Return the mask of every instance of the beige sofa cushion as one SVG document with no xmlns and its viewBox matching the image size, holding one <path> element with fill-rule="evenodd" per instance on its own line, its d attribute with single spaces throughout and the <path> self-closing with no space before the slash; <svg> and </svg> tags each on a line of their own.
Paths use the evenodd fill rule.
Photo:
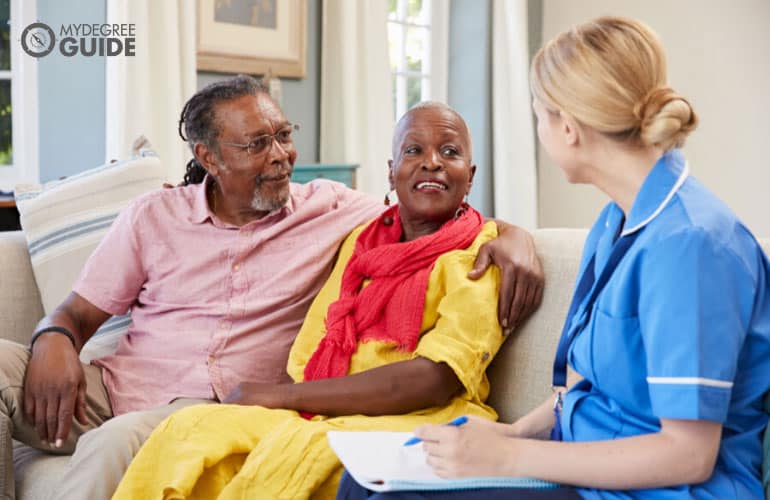
<svg viewBox="0 0 770 500">
<path fill-rule="evenodd" d="M 571 297 L 587 230 L 579 229 L 541 229 L 534 233 L 536 248 L 544 269 L 546 283 L 542 304 L 523 326 L 516 330 L 503 346 L 488 370 L 491 386 L 489 402 L 497 410 L 501 421 L 511 422 L 520 417 L 539 404 L 550 394 L 552 362 Z"/>
</svg>

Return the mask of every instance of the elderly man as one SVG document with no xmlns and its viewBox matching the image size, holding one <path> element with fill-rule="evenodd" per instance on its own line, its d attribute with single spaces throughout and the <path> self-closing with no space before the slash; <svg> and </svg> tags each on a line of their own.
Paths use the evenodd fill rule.
<svg viewBox="0 0 770 500">
<path fill-rule="evenodd" d="M 294 128 L 277 105 L 253 78 L 240 76 L 202 89 L 185 104 L 180 121 L 195 158 L 188 167 L 187 187 L 157 191 L 140 198 L 122 212 L 87 263 L 71 293 L 55 311 L 40 322 L 29 348 L 6 342 L 0 347 L 0 436 L 5 436 L 0 458 L 4 495 L 14 498 L 10 436 L 45 451 L 74 454 L 57 494 L 58 498 L 109 498 L 135 453 L 156 425 L 172 412 L 189 404 L 220 401 L 241 381 L 288 383 L 285 367 L 289 348 L 312 300 L 329 273 L 338 245 L 353 228 L 377 215 L 383 207 L 366 196 L 336 183 L 320 181 L 299 186 L 288 181 L 297 155 L 291 135 Z M 492 256 L 508 274 L 502 293 L 501 324 L 512 326 L 538 303 L 543 284 L 529 235 L 509 226 L 506 236 L 492 242 L 474 271 L 480 276 Z M 133 322 L 115 354 L 84 365 L 79 362 L 78 351 L 99 326 L 111 316 L 131 309 Z"/>
</svg>

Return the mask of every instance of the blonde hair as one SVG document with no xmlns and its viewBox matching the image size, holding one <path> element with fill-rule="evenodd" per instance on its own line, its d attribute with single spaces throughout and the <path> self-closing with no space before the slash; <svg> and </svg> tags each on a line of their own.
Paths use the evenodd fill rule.
<svg viewBox="0 0 770 500">
<path fill-rule="evenodd" d="M 616 17 L 602 17 L 563 32 L 540 49 L 533 59 L 530 75 L 530 86 L 534 97 L 552 111 L 558 110 L 571 116 L 579 122 L 605 134 L 638 146 L 655 146 L 666 150 L 683 145 L 688 134 L 696 128 L 698 119 L 689 102 L 668 86 L 665 53 L 657 35 L 643 23 L 631 19 Z"/>
</svg>

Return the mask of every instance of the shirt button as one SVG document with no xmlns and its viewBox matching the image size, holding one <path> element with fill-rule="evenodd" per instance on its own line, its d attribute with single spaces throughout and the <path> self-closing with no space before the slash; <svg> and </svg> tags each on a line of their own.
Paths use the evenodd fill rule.
<svg viewBox="0 0 770 500">
<path fill-rule="evenodd" d="M 240 268 L 240 266 L 241 265 L 237 264 L 233 266 L 233 270 L 235 271 L 238 271 Z"/>
<path fill-rule="evenodd" d="M 490 355 L 490 353 L 489 352 L 485 352 L 482 356 L 482 362 L 483 362 L 487 361 Z"/>
<path fill-rule="evenodd" d="M 229 326 L 230 325 L 228 321 L 221 321 L 220 324 L 220 328 L 225 329 L 227 329 Z"/>
</svg>

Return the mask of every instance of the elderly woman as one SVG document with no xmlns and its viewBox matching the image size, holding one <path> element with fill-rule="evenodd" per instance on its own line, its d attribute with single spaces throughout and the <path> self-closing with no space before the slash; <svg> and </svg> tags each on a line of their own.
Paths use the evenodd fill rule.
<svg viewBox="0 0 770 500">
<path fill-rule="evenodd" d="M 485 371 L 504 339 L 496 317 L 499 271 L 493 267 L 476 282 L 467 278 L 480 246 L 498 233 L 493 222 L 485 224 L 480 214 L 463 201 L 470 189 L 476 167 L 471 162 L 471 139 L 465 122 L 453 109 L 439 103 L 424 103 L 410 110 L 397 124 L 393 144 L 393 160 L 389 162 L 391 187 L 397 191 L 399 202 L 369 224 L 353 232 L 342 247 L 334 271 L 313 304 L 292 349 L 288 369 L 296 383 L 288 385 L 242 383 L 224 402 L 234 404 L 191 407 L 175 414 L 159 426 L 135 458 L 114 498 L 307 498 L 312 494 L 333 498 L 341 467 L 324 436 L 330 430 L 412 429 L 419 423 L 444 422 L 466 413 L 494 420 L 495 412 L 484 404 L 489 389 Z"/>
<path fill-rule="evenodd" d="M 763 497 L 760 474 L 762 459 L 761 438 L 768 421 L 761 402 L 770 387 L 770 263 L 751 234 L 729 209 L 692 176 L 680 148 L 698 121 L 688 101 L 668 86 L 664 52 L 656 35 L 641 22 L 608 16 L 579 26 L 557 36 L 535 55 L 530 76 L 540 141 L 570 182 L 591 184 L 612 198 L 587 236 L 577 286 L 554 364 L 554 386 L 565 385 L 568 364 L 575 372 L 568 389 L 510 426 L 475 418 L 460 428 L 424 427 L 416 433 L 424 439 L 429 462 L 441 476 L 529 476 L 575 486 L 538 492 L 515 490 L 452 494 L 404 494 L 389 498 L 412 499 L 580 498 L 645 499 L 743 499 Z M 351 499 L 369 496 L 346 479 L 339 498 Z"/>
</svg>

